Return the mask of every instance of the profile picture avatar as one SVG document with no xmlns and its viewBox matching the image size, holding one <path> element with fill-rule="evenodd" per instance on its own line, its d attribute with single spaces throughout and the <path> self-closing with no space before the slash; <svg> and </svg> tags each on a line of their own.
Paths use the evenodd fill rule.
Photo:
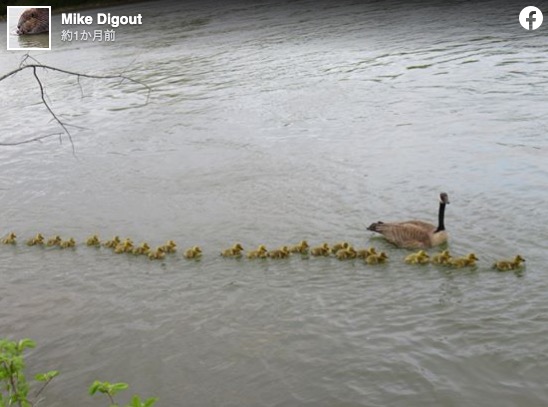
<svg viewBox="0 0 548 407">
<path fill-rule="evenodd" d="M 540 27 L 543 21 L 543 15 L 541 11 L 537 7 L 533 6 L 528 6 L 521 10 L 519 17 L 519 21 L 523 28 L 527 30 L 535 30 Z"/>
</svg>

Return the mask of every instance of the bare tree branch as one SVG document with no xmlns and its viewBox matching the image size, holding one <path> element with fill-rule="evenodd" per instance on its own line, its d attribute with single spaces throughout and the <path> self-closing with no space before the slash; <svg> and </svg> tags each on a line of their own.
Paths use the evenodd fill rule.
<svg viewBox="0 0 548 407">
<path fill-rule="evenodd" d="M 43 64 L 27 53 L 22 59 L 18 68 L 0 76 L 0 82 L 27 69 L 32 69 L 33 75 L 37 82 L 40 90 L 40 94 L 42 102 L 52 117 L 62 129 L 63 133 L 56 133 L 32 138 L 19 142 L 8 143 L 0 142 L 0 146 L 14 146 L 34 142 L 57 135 L 61 138 L 63 134 L 67 136 L 71 144 L 73 156 L 75 153 L 75 149 L 71 132 L 68 129 L 68 127 L 78 127 L 63 122 L 53 110 L 47 101 L 44 87 L 37 70 L 40 69 L 57 72 L 72 76 L 76 76 L 78 85 L 80 89 L 83 98 L 84 94 L 80 81 L 81 78 L 97 79 L 104 80 L 118 80 L 120 85 L 125 81 L 133 83 L 142 87 L 147 91 L 146 95 L 146 99 L 143 104 L 135 107 L 141 107 L 146 106 L 149 102 L 150 96 L 152 89 L 146 84 L 123 74 L 105 75 L 99 75 L 85 74 L 66 70 Z M 26 63 L 30 60 L 33 63 Z"/>
</svg>

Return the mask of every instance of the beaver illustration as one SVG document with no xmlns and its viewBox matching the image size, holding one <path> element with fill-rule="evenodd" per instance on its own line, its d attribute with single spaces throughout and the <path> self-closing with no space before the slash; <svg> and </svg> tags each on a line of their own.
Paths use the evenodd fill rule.
<svg viewBox="0 0 548 407">
<path fill-rule="evenodd" d="M 34 34 L 45 33 L 49 32 L 49 8 L 31 8 L 24 11 L 21 15 L 18 22 L 17 29 L 17 34 L 19 35 Z"/>
</svg>

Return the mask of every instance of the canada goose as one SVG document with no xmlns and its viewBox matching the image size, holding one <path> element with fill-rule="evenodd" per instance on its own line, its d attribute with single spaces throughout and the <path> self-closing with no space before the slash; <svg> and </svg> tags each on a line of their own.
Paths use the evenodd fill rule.
<svg viewBox="0 0 548 407">
<path fill-rule="evenodd" d="M 244 249 L 242 245 L 240 243 L 236 243 L 230 248 L 226 249 L 221 252 L 221 256 L 226 257 L 241 257 L 243 253 L 241 253 Z"/>
<path fill-rule="evenodd" d="M 345 241 L 343 241 L 333 245 L 331 248 L 331 252 L 334 254 L 336 254 L 339 250 L 343 249 L 347 249 L 345 248 L 349 247 L 349 243 Z"/>
<path fill-rule="evenodd" d="M 310 250 L 310 254 L 314 256 L 329 256 L 330 252 L 330 249 L 328 244 L 327 243 L 323 243 L 322 245 L 315 247 Z"/>
<path fill-rule="evenodd" d="M 162 247 L 163 248 L 165 253 L 175 253 L 177 244 L 172 240 L 168 240 Z"/>
<path fill-rule="evenodd" d="M 28 240 L 27 240 L 26 244 L 29 246 L 39 245 L 43 245 L 44 243 L 44 236 L 40 233 L 39 233 L 32 238 Z"/>
<path fill-rule="evenodd" d="M 2 239 L 1 242 L 3 244 L 16 244 L 16 235 L 14 232 L 10 232 L 7 236 Z"/>
<path fill-rule="evenodd" d="M 86 245 L 88 246 L 92 246 L 99 247 L 101 243 L 99 239 L 98 235 L 93 235 L 89 237 L 88 237 L 86 241 Z"/>
<path fill-rule="evenodd" d="M 138 246 L 134 248 L 133 247 L 132 253 L 136 255 L 147 255 L 150 251 L 150 246 L 145 241 Z"/>
<path fill-rule="evenodd" d="M 149 251 L 147 255 L 150 260 L 160 260 L 165 258 L 165 254 L 162 248 L 163 247 L 157 247 L 155 250 L 151 251 Z"/>
<path fill-rule="evenodd" d="M 518 254 L 513 260 L 503 260 L 495 262 L 492 267 L 498 270 L 499 271 L 503 271 L 514 270 L 519 268 L 523 265 L 520 263 L 525 262 L 525 260 L 522 256 Z"/>
<path fill-rule="evenodd" d="M 447 193 L 441 193 L 439 197 L 440 199 L 438 218 L 438 225 L 436 226 L 426 222 L 416 220 L 412 220 L 403 222 L 385 223 L 380 221 L 371 224 L 367 229 L 368 230 L 382 234 L 388 241 L 399 247 L 405 248 L 416 249 L 427 248 L 445 243 L 448 238 L 447 232 L 445 230 L 444 219 L 445 207 L 449 202 Z"/>
<path fill-rule="evenodd" d="M 76 246 L 76 244 L 75 239 L 71 237 L 67 240 L 61 241 L 58 245 L 62 248 L 72 248 Z"/>
<path fill-rule="evenodd" d="M 264 245 L 259 245 L 257 249 L 249 252 L 247 254 L 247 258 L 251 259 L 260 258 L 267 258 L 268 256 L 268 251 Z"/>
<path fill-rule="evenodd" d="M 431 261 L 432 263 L 437 264 L 448 265 L 452 257 L 449 251 L 450 250 L 443 250 L 443 251 L 433 256 L 432 255 Z"/>
<path fill-rule="evenodd" d="M 352 259 L 356 258 L 357 256 L 357 252 L 352 246 L 348 245 L 346 248 L 342 248 L 337 251 L 335 255 L 339 260 Z"/>
<path fill-rule="evenodd" d="M 370 265 L 377 264 L 385 263 L 388 258 L 388 257 L 385 252 L 381 252 L 378 254 L 372 254 L 368 256 L 365 260 L 366 263 Z"/>
<path fill-rule="evenodd" d="M 472 267 L 476 265 L 476 261 L 479 260 L 474 253 L 469 253 L 468 255 L 463 257 L 457 258 L 453 258 L 449 261 L 448 265 L 458 268 L 468 267 Z"/>
<path fill-rule="evenodd" d="M 417 253 L 413 253 L 407 256 L 406 257 L 404 261 L 409 264 L 426 264 L 430 262 L 430 258 L 428 254 L 423 250 L 419 250 Z"/>
<path fill-rule="evenodd" d="M 377 254 L 376 250 L 374 247 L 370 247 L 365 249 L 360 249 L 356 251 L 356 257 L 359 258 L 366 259 L 369 255 L 373 254 Z"/>
<path fill-rule="evenodd" d="M 46 243 L 46 246 L 50 247 L 53 246 L 59 246 L 62 241 L 62 238 L 58 235 L 57 235 L 49 238 Z"/>
<path fill-rule="evenodd" d="M 309 249 L 309 245 L 307 241 L 306 240 L 302 240 L 299 244 L 290 247 L 289 250 L 292 254 L 293 253 L 307 254 Z"/>
<path fill-rule="evenodd" d="M 290 253 L 288 246 L 282 246 L 281 248 L 270 251 L 268 254 L 270 258 L 278 259 L 287 258 L 289 257 Z"/>
<path fill-rule="evenodd" d="M 202 253 L 202 251 L 200 247 L 198 246 L 193 246 L 185 251 L 184 256 L 185 258 L 190 259 L 197 259 L 201 257 Z"/>
</svg>

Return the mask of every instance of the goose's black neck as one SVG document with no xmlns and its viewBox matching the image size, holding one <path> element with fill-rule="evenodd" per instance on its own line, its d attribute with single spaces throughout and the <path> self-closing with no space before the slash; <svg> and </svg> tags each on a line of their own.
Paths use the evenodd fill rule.
<svg viewBox="0 0 548 407">
<path fill-rule="evenodd" d="M 441 202 L 439 207 L 438 218 L 438 226 L 435 232 L 433 233 L 439 232 L 445 230 L 444 219 L 445 208 L 446 204 L 442 202 Z"/>
</svg>

